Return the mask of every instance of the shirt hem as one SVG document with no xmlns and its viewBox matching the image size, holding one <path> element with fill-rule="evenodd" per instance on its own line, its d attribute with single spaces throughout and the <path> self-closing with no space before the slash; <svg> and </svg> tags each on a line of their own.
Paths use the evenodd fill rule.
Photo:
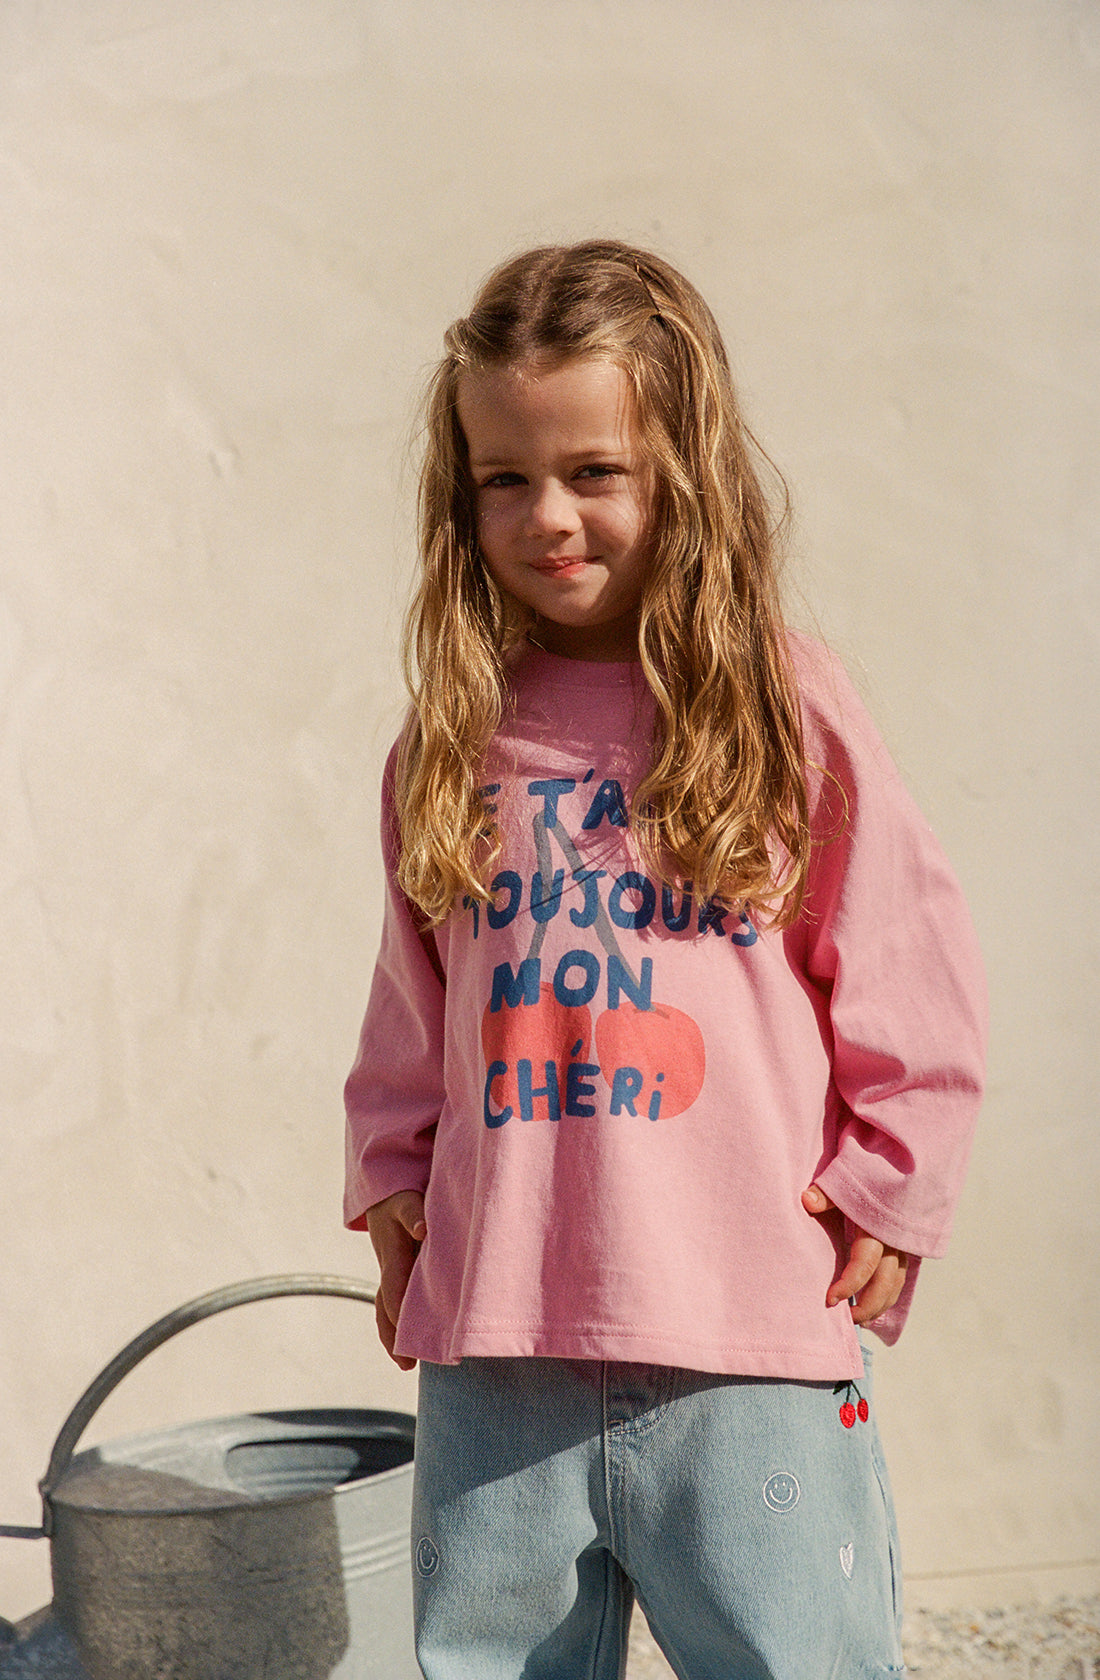
<svg viewBox="0 0 1100 1680">
<path fill-rule="evenodd" d="M 742 1343 L 696 1345 L 645 1332 L 572 1327 L 567 1331 L 541 1325 L 462 1331 L 445 1344 L 414 1333 L 398 1336 L 396 1352 L 432 1363 L 454 1365 L 469 1357 L 535 1357 L 602 1360 L 658 1365 L 722 1375 L 810 1381 L 858 1380 L 863 1374 L 862 1354 L 853 1324 L 841 1342 L 805 1347 Z"/>
</svg>

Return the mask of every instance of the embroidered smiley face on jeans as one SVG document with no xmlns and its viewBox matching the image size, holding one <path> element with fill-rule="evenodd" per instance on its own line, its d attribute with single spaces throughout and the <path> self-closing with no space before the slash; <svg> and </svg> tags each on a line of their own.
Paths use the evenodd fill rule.
<svg viewBox="0 0 1100 1680">
<path fill-rule="evenodd" d="M 790 1511 L 798 1504 L 801 1494 L 799 1482 L 793 1474 L 785 1472 L 778 1472 L 769 1477 L 763 1487 L 763 1498 L 770 1510 L 781 1514 Z"/>
</svg>

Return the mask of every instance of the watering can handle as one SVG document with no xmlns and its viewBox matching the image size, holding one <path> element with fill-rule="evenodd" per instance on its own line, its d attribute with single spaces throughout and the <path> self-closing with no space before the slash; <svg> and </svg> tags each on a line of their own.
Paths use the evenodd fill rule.
<svg viewBox="0 0 1100 1680">
<path fill-rule="evenodd" d="M 370 1304 L 376 1299 L 373 1287 L 360 1280 L 325 1274 L 290 1274 L 261 1278 L 221 1287 L 171 1311 L 136 1337 L 114 1357 L 79 1398 L 59 1431 L 46 1472 L 39 1485 L 43 1501 L 43 1524 L 41 1530 L 0 1530 L 0 1532 L 29 1538 L 52 1533 L 52 1513 L 48 1498 L 68 1466 L 77 1444 L 92 1417 L 115 1387 L 150 1353 L 177 1334 L 204 1319 L 244 1304 L 276 1297 L 314 1295 L 346 1297 Z"/>
</svg>

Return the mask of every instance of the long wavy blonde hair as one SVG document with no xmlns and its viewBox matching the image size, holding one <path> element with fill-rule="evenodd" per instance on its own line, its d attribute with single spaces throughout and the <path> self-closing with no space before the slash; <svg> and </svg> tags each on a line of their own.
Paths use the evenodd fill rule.
<svg viewBox="0 0 1100 1680">
<path fill-rule="evenodd" d="M 399 755 L 396 784 L 401 886 L 431 926 L 443 922 L 460 894 L 484 901 L 501 840 L 488 826 L 480 788 L 482 756 L 502 716 L 507 691 L 506 654 L 531 626 L 531 615 L 496 587 L 479 553 L 475 493 L 456 404 L 460 377 L 466 371 L 602 357 L 622 369 L 632 390 L 634 431 L 653 472 L 651 552 L 640 611 L 637 654 L 657 708 L 651 767 L 634 794 L 631 823 L 644 858 L 661 879 L 693 883 L 696 894 L 750 909 L 776 927 L 790 925 L 801 908 L 810 844 L 799 706 L 787 663 L 777 588 L 778 524 L 765 497 L 757 464 L 767 462 L 741 417 L 720 332 L 705 301 L 688 281 L 658 256 L 616 241 L 598 240 L 530 251 L 502 264 L 486 279 L 468 315 L 452 324 L 426 399 L 426 448 L 420 483 L 421 577 L 407 623 L 404 661 L 414 706 Z"/>
</svg>

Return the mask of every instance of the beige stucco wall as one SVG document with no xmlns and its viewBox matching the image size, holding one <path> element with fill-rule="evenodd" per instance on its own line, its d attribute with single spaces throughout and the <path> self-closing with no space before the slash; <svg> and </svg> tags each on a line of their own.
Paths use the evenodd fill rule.
<svg viewBox="0 0 1100 1680">
<path fill-rule="evenodd" d="M 1095 1578 L 1095 1164 L 1095 707 L 1099 10 L 1087 0 L 187 0 L 9 0 L 0 10 L 0 730 L 0 1095 L 4 1163 L 0 1228 L 0 1522 L 36 1521 L 35 1484 L 69 1403 L 124 1341 L 168 1308 L 226 1280 L 293 1269 L 371 1272 L 365 1240 L 340 1230 L 341 1085 L 365 998 L 379 922 L 374 783 L 402 701 L 394 645 L 409 568 L 407 439 L 415 391 L 445 326 L 489 264 L 513 247 L 604 230 L 653 243 L 696 278 L 727 328 L 751 414 L 793 483 L 798 518 L 791 589 L 846 656 L 968 888 L 992 973 L 992 1087 L 951 1258 L 929 1269 L 908 1336 L 878 1367 L 912 1593 L 926 1599 L 1050 1592 Z M 127 1381 L 96 1426 L 104 1436 L 255 1405 L 413 1403 L 413 1387 L 374 1350 L 368 1312 L 347 1303 L 253 1307 L 189 1333 Z M 0 1614 L 19 1616 L 48 1597 L 45 1547 L 0 1540 Z"/>
</svg>

